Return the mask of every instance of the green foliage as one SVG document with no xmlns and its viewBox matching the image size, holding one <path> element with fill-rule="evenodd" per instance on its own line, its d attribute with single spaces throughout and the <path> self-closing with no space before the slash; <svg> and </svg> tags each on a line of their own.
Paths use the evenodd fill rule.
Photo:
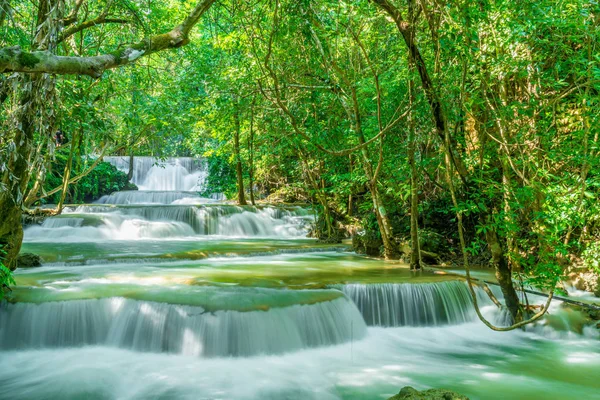
<svg viewBox="0 0 600 400">
<path fill-rule="evenodd" d="M 209 173 L 204 190 L 199 194 L 202 196 L 209 196 L 213 194 L 222 193 L 224 194 L 226 198 L 234 198 L 236 194 L 236 181 L 235 172 L 231 165 L 222 157 L 214 156 L 211 156 L 204 158 L 208 164 L 208 173 Z"/>
<path fill-rule="evenodd" d="M 3 261 L 6 254 L 5 250 L 0 249 L 0 299 L 1 301 L 5 294 L 5 289 L 11 285 L 15 285 L 15 281 L 12 272 L 9 268 L 4 265 Z"/>
<path fill-rule="evenodd" d="M 582 256 L 584 266 L 599 273 L 600 273 L 600 241 L 596 241 L 589 244 L 585 250 L 583 251 Z"/>
<path fill-rule="evenodd" d="M 76 185 L 71 185 L 65 199 L 65 204 L 72 204 L 89 203 L 96 200 L 102 196 L 116 191 L 127 190 L 135 190 L 138 188 L 127 180 L 127 175 L 112 165 L 106 162 L 100 162 L 90 173 L 78 181 Z M 68 155 L 66 151 L 61 151 L 57 153 L 56 161 L 52 165 L 52 171 L 47 177 L 45 183 L 44 191 L 49 191 L 62 185 L 62 177 L 67 159 Z M 75 163 L 70 176 L 76 176 L 84 171 L 93 160 L 89 160 Z M 61 192 L 59 192 L 43 200 L 47 203 L 57 204 L 60 199 Z"/>
</svg>

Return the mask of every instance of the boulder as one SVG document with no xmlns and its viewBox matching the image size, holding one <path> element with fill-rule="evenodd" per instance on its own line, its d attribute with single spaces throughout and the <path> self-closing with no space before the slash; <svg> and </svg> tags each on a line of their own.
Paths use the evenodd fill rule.
<svg viewBox="0 0 600 400">
<path fill-rule="evenodd" d="M 18 255 L 17 262 L 17 267 L 19 268 L 23 268 L 40 267 L 42 264 L 42 260 L 40 256 L 32 253 L 22 253 Z"/>
<path fill-rule="evenodd" d="M 406 386 L 396 395 L 387 400 L 468 400 L 467 397 L 448 390 L 442 389 L 430 389 L 422 391 L 418 391 L 410 386 Z"/>
</svg>

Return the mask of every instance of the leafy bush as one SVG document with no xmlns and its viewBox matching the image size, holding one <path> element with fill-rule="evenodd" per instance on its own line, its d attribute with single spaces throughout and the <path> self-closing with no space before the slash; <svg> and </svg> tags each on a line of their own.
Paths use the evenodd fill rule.
<svg viewBox="0 0 600 400">
<path fill-rule="evenodd" d="M 116 191 L 127 190 L 137 190 L 136 186 L 128 181 L 127 175 L 112 165 L 106 162 L 101 162 L 91 173 L 79 181 L 72 192 L 71 203 L 91 202 L 103 196 Z"/>
<path fill-rule="evenodd" d="M 69 186 L 65 202 L 73 204 L 91 202 L 103 196 L 116 191 L 127 190 L 137 190 L 136 186 L 128 181 L 127 175 L 112 165 L 106 162 L 100 162 L 91 172 L 80 180 L 75 184 Z M 56 161 L 52 165 L 52 171 L 47 177 L 44 186 L 45 191 L 49 191 L 61 185 L 63 172 L 67 161 L 68 153 L 64 152 L 59 152 L 56 157 Z M 87 166 L 81 161 L 77 163 L 73 160 L 74 164 L 71 173 L 72 177 L 78 175 L 87 169 Z M 45 199 L 44 203 L 52 203 L 56 204 L 60 199 L 61 191 Z"/>
<path fill-rule="evenodd" d="M 5 292 L 5 288 L 15 284 L 14 278 L 10 269 L 3 264 L 4 257 L 6 253 L 5 251 L 0 249 L 0 301 L 4 296 Z"/>
<path fill-rule="evenodd" d="M 206 158 L 208 165 L 208 176 L 206 182 L 206 186 L 200 194 L 201 196 L 210 197 L 212 194 L 221 193 L 225 194 L 226 198 L 235 198 L 237 194 L 236 178 L 235 171 L 227 161 L 226 158 L 215 155 L 211 155 Z"/>
<path fill-rule="evenodd" d="M 584 266 L 599 273 L 600 273 L 600 240 L 592 243 L 583 251 L 582 256 Z"/>
</svg>

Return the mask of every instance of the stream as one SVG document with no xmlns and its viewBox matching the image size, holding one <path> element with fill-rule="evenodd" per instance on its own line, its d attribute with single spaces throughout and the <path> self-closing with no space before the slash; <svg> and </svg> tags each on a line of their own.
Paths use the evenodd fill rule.
<svg viewBox="0 0 600 400">
<path fill-rule="evenodd" d="M 350 252 L 347 245 L 324 245 L 306 237 L 314 214 L 302 206 L 236 206 L 224 203 L 220 194 L 202 198 L 196 194 L 204 188 L 208 170 L 201 161 L 181 157 L 160 162 L 148 157 L 136 157 L 132 180 L 141 190 L 114 193 L 88 205 L 68 206 L 63 214 L 26 229 L 23 250 L 43 257 L 43 267 L 16 270 L 16 284 L 11 299 L 0 308 L 0 399 L 24 399 L 387 399 L 408 384 L 420 390 L 432 387 L 450 389 L 475 399 L 600 399 L 600 343 L 596 329 L 586 327 L 579 334 L 568 329 L 572 317 L 555 302 L 550 313 L 565 322 L 563 330 L 540 324 L 523 331 L 493 332 L 477 320 L 466 283 L 458 276 L 409 271 L 407 264 L 368 258 Z M 500 324 L 503 316 L 482 291 L 478 294 L 485 316 Z M 110 157 L 106 160 L 127 172 L 129 157 Z"/>
</svg>

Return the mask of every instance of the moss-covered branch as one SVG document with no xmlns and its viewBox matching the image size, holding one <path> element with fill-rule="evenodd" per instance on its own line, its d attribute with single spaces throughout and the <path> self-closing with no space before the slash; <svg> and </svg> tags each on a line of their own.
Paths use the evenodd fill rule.
<svg viewBox="0 0 600 400">
<path fill-rule="evenodd" d="M 18 46 L 0 49 L 0 73 L 20 72 L 45 73 L 64 75 L 86 75 L 96 78 L 101 77 L 104 71 L 134 62 L 141 57 L 164 50 L 181 47 L 189 43 L 189 34 L 192 28 L 196 25 L 203 13 L 208 10 L 215 0 L 201 0 L 182 23 L 167 33 L 156 35 L 112 53 L 89 57 L 58 56 L 46 51 L 26 52 Z"/>
</svg>

